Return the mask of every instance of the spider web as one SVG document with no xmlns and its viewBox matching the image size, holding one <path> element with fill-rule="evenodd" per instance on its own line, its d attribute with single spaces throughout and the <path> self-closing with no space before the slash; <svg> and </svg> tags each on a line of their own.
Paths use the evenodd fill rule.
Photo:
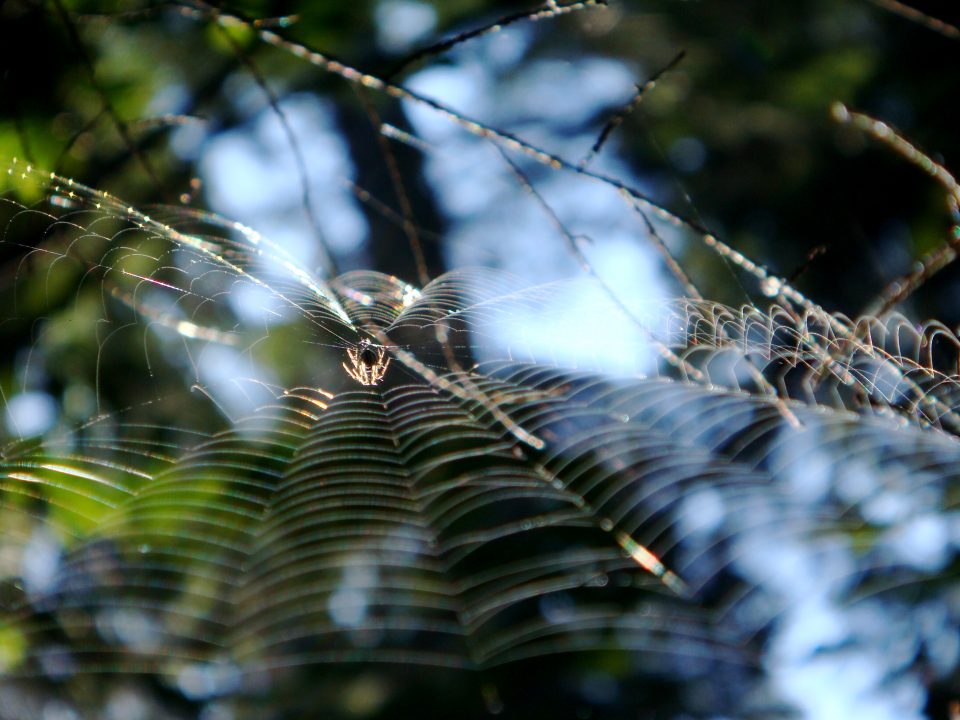
<svg viewBox="0 0 960 720">
<path fill-rule="evenodd" d="M 743 596 L 711 596 L 718 576 L 736 566 L 736 554 L 758 536 L 794 542 L 825 529 L 789 491 L 797 450 L 815 445 L 825 471 L 839 476 L 870 461 L 883 470 L 883 488 L 901 488 L 917 472 L 928 472 L 933 489 L 953 483 L 958 456 L 950 436 L 955 381 L 936 370 L 925 334 L 899 320 L 862 322 L 863 332 L 844 319 L 811 313 L 800 320 L 783 310 L 733 309 L 703 301 L 656 302 L 630 319 L 612 301 L 601 311 L 621 330 L 642 315 L 644 332 L 625 342 L 621 331 L 597 348 L 595 371 L 562 369 L 541 327 L 573 326 L 564 301 L 580 290 L 606 297 L 597 281 L 579 280 L 532 287 L 494 271 L 457 271 L 421 289 L 377 272 L 352 272 L 325 283 L 248 229 L 207 216 L 178 213 L 176 227 L 98 192 L 16 163 L 7 175 L 15 186 L 49 180 L 51 202 L 31 211 L 8 199 L 7 244 L 35 221 L 46 228 L 38 244 L 23 249 L 12 280 L 12 306 L 41 308 L 47 322 L 78 315 L 91 288 L 101 309 L 93 351 L 100 356 L 125 332 L 148 378 L 160 362 L 179 363 L 154 335 L 175 336 L 188 381 L 212 347 L 240 348 L 252 360 L 276 343 L 305 345 L 312 360 L 281 384 L 242 374 L 231 379 L 256 406 L 211 435 L 173 424 L 145 422 L 165 406 L 149 387 L 138 404 L 114 407 L 102 392 L 98 418 L 47 443 L 15 442 L 4 451 L 4 511 L 29 545 L 42 527 L 64 547 L 55 575 L 27 583 L 7 605 L 7 623 L 27 649 L 15 673 L 43 676 L 54 666 L 84 672 L 149 672 L 173 678 L 205 677 L 219 693 L 240 686 L 240 678 L 326 663 L 374 661 L 478 669 L 571 651 L 609 648 L 717 663 L 748 663 L 755 649 L 719 622 L 747 599 L 757 579 L 740 570 Z M 341 367 L 365 336 L 393 358 L 380 384 L 365 389 Z M 247 325 L 225 306 L 229 297 L 251 290 L 271 298 L 264 311 L 296 317 L 289 327 Z M 751 519 L 703 529 L 689 500 L 707 491 L 731 516 Z M 639 358 L 652 347 L 667 348 L 679 365 L 647 352 L 645 380 L 636 366 L 621 380 L 601 373 L 608 357 Z M 863 511 L 838 497 L 833 515 L 838 531 Z M 520 442 L 515 427 L 543 441 L 540 449 Z M 226 408 L 209 389 L 197 403 Z"/>
<path fill-rule="evenodd" d="M 598 276 L 531 286 L 503 272 L 459 269 L 421 287 L 382 273 L 357 270 L 328 279 L 242 223 L 187 209 L 149 211 L 18 161 L 7 169 L 3 221 L 5 327 L 28 340 L 24 375 L 41 363 L 59 381 L 58 362 L 79 363 L 90 402 L 42 440 L 11 439 L 4 449 L 0 500 L 5 544 L 46 557 L 54 569 L 6 583 L 1 628 L 13 651 L 2 672 L 15 681 L 62 680 L 76 676 L 150 674 L 207 698 L 277 685 L 318 668 L 375 663 L 495 673 L 499 667 L 563 666 L 558 658 L 615 651 L 632 659 L 636 672 L 692 678 L 711 673 L 756 672 L 765 632 L 788 606 L 778 593 L 789 582 L 765 546 L 814 545 L 813 558 L 852 599 L 896 594 L 916 583 L 938 583 L 943 564 L 914 555 L 908 538 L 884 537 L 890 496 L 918 495 L 916 513 L 956 508 L 956 335 L 935 323 L 920 327 L 899 316 L 851 319 L 826 313 L 776 277 L 781 305 L 737 308 L 697 298 L 620 303 Z M 717 248 L 720 255 L 764 281 L 770 274 L 698 227 L 634 194 L 631 201 Z M 364 339 L 383 352 L 383 381 L 364 388 L 348 372 Z M 549 164 L 556 161 L 525 142 L 455 116 L 454 122 Z M 835 563 L 835 549 L 853 539 L 864 555 L 856 566 Z M 571 356 L 562 332 L 581 336 L 586 350 Z M 813 570 L 801 567 L 794 582 L 812 582 Z"/>
</svg>

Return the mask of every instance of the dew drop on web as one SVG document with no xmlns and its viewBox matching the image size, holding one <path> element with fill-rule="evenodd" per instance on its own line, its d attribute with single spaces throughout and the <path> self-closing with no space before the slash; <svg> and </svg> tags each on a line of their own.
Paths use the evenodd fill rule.
<svg viewBox="0 0 960 720">
<path fill-rule="evenodd" d="M 776 297 L 780 292 L 784 282 L 779 278 L 768 275 L 761 280 L 760 287 L 761 292 L 767 297 Z"/>
</svg>

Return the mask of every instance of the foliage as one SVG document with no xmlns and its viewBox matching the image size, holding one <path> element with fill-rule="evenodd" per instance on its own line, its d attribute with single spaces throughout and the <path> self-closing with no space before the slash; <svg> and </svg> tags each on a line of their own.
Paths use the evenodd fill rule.
<svg viewBox="0 0 960 720">
<path fill-rule="evenodd" d="M 0 155 L 10 156 L 2 207 L 5 443 L 0 484 L 0 717 L 240 717 L 481 715 L 552 717 L 943 716 L 958 693 L 956 378 L 960 341 L 950 329 L 958 196 L 947 160 L 956 155 L 955 123 L 944 110 L 956 41 L 940 7 L 918 16 L 896 3 L 569 4 L 523 9 L 481 2 L 312 4 L 301 8 L 167 3 L 119 8 L 58 0 L 0 6 L 6 111 L 0 119 Z M 416 54 L 432 22 L 456 41 Z"/>
</svg>

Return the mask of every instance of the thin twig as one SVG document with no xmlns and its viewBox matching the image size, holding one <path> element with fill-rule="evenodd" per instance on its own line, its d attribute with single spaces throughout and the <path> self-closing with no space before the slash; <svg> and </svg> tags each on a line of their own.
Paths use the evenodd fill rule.
<svg viewBox="0 0 960 720">
<path fill-rule="evenodd" d="M 833 119 L 842 124 L 849 124 L 865 132 L 875 139 L 887 145 L 910 162 L 921 169 L 939 182 L 947 191 L 950 210 L 956 214 L 960 205 L 960 185 L 946 167 L 934 160 L 926 153 L 906 139 L 887 123 L 862 113 L 852 111 L 841 103 L 835 103 L 831 109 Z"/>
<path fill-rule="evenodd" d="M 960 251 L 960 225 L 954 225 L 950 230 L 951 235 L 948 240 L 931 253 L 922 258 L 917 269 L 890 282 L 866 308 L 863 314 L 881 317 L 902 303 L 931 278 L 956 260 Z"/>
<path fill-rule="evenodd" d="M 58 155 L 56 160 L 53 165 L 53 171 L 57 174 L 62 174 L 63 170 L 63 164 L 69 152 L 78 141 L 81 136 L 90 131 L 96 126 L 106 113 L 106 108 L 102 107 L 100 111 L 72 134 Z"/>
<path fill-rule="evenodd" d="M 703 300 L 703 295 L 692 281 L 668 247 L 644 210 L 625 192 L 621 191 L 621 194 L 627 202 L 640 216 L 643 220 L 649 236 L 653 239 L 655 246 L 664 258 L 668 268 L 676 278 L 683 288 L 686 295 L 698 300 Z"/>
<path fill-rule="evenodd" d="M 381 127 L 381 134 L 415 149 L 423 153 L 427 153 L 432 150 L 431 146 L 423 140 L 389 123 L 384 123 Z"/>
<path fill-rule="evenodd" d="M 792 283 L 809 269 L 816 259 L 827 252 L 827 245 L 822 244 L 813 248 L 807 255 L 803 262 L 785 278 L 786 282 Z"/>
<path fill-rule="evenodd" d="M 948 169 L 906 139 L 888 124 L 865 114 L 852 111 L 839 102 L 832 107 L 832 115 L 836 121 L 856 127 L 889 147 L 936 180 L 946 191 L 948 209 L 955 221 L 960 213 L 960 184 Z M 960 225 L 955 223 L 951 229 L 949 239 L 937 249 L 922 260 L 920 268 L 889 283 L 867 307 L 865 314 L 881 316 L 904 301 L 928 280 L 955 260 L 960 249 Z"/>
<path fill-rule="evenodd" d="M 699 222 L 669 210 L 657 203 L 645 194 L 612 176 L 582 168 L 515 135 L 459 113 L 443 103 L 361 71 L 330 56 L 288 39 L 270 30 L 256 29 L 257 33 L 263 41 L 285 50 L 325 71 L 339 76 L 348 82 L 382 92 L 392 97 L 428 107 L 473 135 L 499 143 L 509 149 L 522 153 L 551 168 L 566 170 L 626 193 L 636 203 L 661 220 L 677 227 L 683 227 L 695 232 L 706 247 L 762 282 L 771 276 L 768 270 L 723 242 Z M 194 13 L 200 17 L 212 17 L 216 22 L 251 27 L 250 22 L 239 14 L 216 11 L 204 0 L 183 0 L 183 12 Z M 822 311 L 820 307 L 788 283 L 781 282 L 778 289 L 779 295 L 808 311 Z M 839 333 L 849 335 L 850 329 L 834 316 L 827 314 L 828 322 Z"/>
<path fill-rule="evenodd" d="M 400 207 L 403 219 L 402 228 L 407 237 L 421 287 L 425 287 L 431 280 L 422 247 L 416 228 L 414 213 L 400 171 L 395 154 L 387 138 L 382 131 L 383 123 L 365 88 L 361 85 L 358 90 L 366 111 L 374 127 L 379 147 L 387 167 L 392 186 Z"/>
<path fill-rule="evenodd" d="M 302 190 L 301 201 L 306 216 L 314 232 L 321 262 L 328 276 L 334 276 L 338 273 L 337 266 L 314 210 L 309 176 L 299 141 L 284 111 L 280 106 L 279 99 L 270 87 L 257 66 L 226 28 L 218 24 L 223 36 L 227 41 L 238 60 L 242 63 L 265 96 L 271 109 L 280 123 L 288 144 L 293 155 Z"/>
<path fill-rule="evenodd" d="M 404 217 L 398 212 L 364 188 L 345 177 L 342 181 L 345 188 L 349 190 L 361 203 L 368 206 L 383 219 L 399 228 L 403 228 Z M 416 230 L 419 237 L 432 243 L 438 243 L 443 239 L 440 234 L 417 225 Z"/>
<path fill-rule="evenodd" d="M 390 80 L 410 66 L 432 56 L 441 54 L 466 41 L 489 34 L 498 32 L 509 25 L 525 20 L 535 21 L 554 17 L 581 10 L 607 6 L 607 0 L 587 0 L 574 2 L 564 5 L 549 0 L 542 5 L 531 10 L 512 13 L 480 27 L 460 33 L 449 39 L 421 48 L 399 62 L 385 75 L 385 79 Z"/>
<path fill-rule="evenodd" d="M 954 40 L 960 39 L 960 28 L 940 20 L 898 0 L 869 0 L 875 5 L 920 25 L 932 31 Z"/>
<path fill-rule="evenodd" d="M 622 313 L 641 330 L 642 334 L 654 345 L 660 355 L 670 364 L 696 380 L 703 381 L 704 377 L 701 371 L 689 364 L 663 343 L 657 340 L 651 330 L 633 312 L 599 274 L 580 247 L 578 240 L 570 231 L 543 197 L 536 189 L 529 178 L 498 144 L 493 144 L 497 151 L 525 192 L 532 197 L 547 215 L 551 222 L 564 238 L 569 250 L 584 271 L 598 282 L 601 288 Z"/>
<path fill-rule="evenodd" d="M 630 102 L 616 112 L 604 126 L 593 146 L 580 163 L 580 168 L 586 168 L 589 164 L 600 151 L 612 132 L 619 127 L 641 102 L 644 96 L 655 87 L 662 76 L 676 67 L 685 58 L 686 50 L 681 50 L 673 59 L 641 85 L 636 85 L 636 92 Z"/>
<path fill-rule="evenodd" d="M 76 26 L 61 0 L 53 0 L 54 5 L 79 56 L 90 83 L 101 100 L 103 109 L 109 116 L 122 140 L 130 152 L 143 168 L 147 175 L 161 194 L 168 196 L 163 184 L 146 156 L 132 137 L 127 124 L 119 114 L 105 89 L 96 78 L 95 67 Z"/>
</svg>

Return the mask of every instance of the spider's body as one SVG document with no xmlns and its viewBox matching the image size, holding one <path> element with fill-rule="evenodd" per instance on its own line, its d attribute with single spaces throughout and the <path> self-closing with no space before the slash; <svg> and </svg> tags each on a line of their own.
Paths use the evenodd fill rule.
<svg viewBox="0 0 960 720">
<path fill-rule="evenodd" d="M 349 376 L 364 386 L 370 386 L 378 384 L 383 378 L 391 360 L 387 357 L 385 348 L 374 344 L 368 339 L 363 339 L 356 347 L 347 349 L 350 365 L 343 361 L 342 366 Z"/>
</svg>

